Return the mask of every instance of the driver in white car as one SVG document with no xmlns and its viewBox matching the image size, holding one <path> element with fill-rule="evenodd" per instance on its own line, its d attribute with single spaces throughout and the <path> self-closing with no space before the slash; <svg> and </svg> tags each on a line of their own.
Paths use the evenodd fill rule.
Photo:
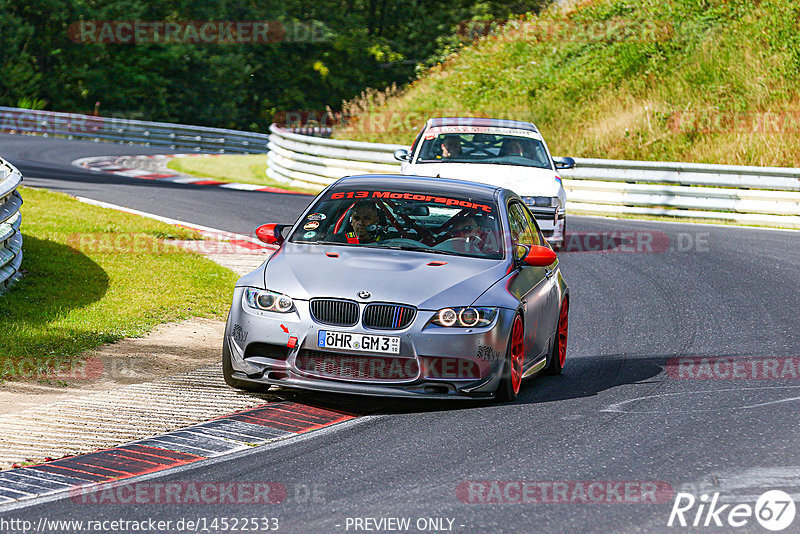
<svg viewBox="0 0 800 534">
<path fill-rule="evenodd" d="M 442 153 L 442 158 L 452 158 L 460 156 L 462 151 L 461 148 L 461 142 L 459 136 L 447 136 L 441 145 Z"/>
<path fill-rule="evenodd" d="M 525 151 L 521 140 L 512 138 L 504 140 L 500 152 L 500 156 L 520 156 L 525 157 Z"/>
</svg>

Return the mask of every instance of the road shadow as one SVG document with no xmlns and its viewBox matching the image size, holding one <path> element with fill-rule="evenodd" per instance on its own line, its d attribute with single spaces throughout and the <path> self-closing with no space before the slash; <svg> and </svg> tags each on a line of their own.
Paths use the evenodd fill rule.
<svg viewBox="0 0 800 534">
<path fill-rule="evenodd" d="M 640 383 L 661 374 L 672 355 L 628 355 L 612 354 L 580 357 L 569 359 L 562 374 L 558 376 L 535 376 L 524 381 L 518 399 L 513 403 L 504 404 L 539 404 L 593 396 L 605 390 L 628 384 Z M 491 399 L 401 399 L 300 391 L 281 389 L 275 393 L 286 400 L 352 413 L 357 415 L 398 414 L 462 410 L 502 404 Z"/>
</svg>

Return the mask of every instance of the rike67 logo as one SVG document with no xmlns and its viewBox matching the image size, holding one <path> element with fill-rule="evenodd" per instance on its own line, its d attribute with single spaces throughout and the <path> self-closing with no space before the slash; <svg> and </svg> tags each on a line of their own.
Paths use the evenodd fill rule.
<svg viewBox="0 0 800 534">
<path fill-rule="evenodd" d="M 711 496 L 703 494 L 697 499 L 693 494 L 680 492 L 676 495 L 667 525 L 671 527 L 675 526 L 686 527 L 745 527 L 753 518 L 764 528 L 771 531 L 781 531 L 792 525 L 796 514 L 796 504 L 790 495 L 783 491 L 777 490 L 770 490 L 758 497 L 754 506 L 744 503 L 734 504 L 719 504 L 720 493 L 715 493 Z"/>
</svg>

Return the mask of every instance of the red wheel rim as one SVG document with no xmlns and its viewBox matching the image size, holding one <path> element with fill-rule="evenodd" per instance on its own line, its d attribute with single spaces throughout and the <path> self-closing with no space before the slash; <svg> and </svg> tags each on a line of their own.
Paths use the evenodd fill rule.
<svg viewBox="0 0 800 534">
<path fill-rule="evenodd" d="M 512 329 L 511 356 L 510 366 L 512 389 L 515 394 L 519 392 L 521 383 L 524 355 L 524 336 L 522 320 L 516 315 Z"/>
<path fill-rule="evenodd" d="M 560 366 L 563 367 L 565 363 L 568 334 L 568 301 L 565 299 L 560 312 L 559 321 L 558 344 L 558 354 Z"/>
</svg>

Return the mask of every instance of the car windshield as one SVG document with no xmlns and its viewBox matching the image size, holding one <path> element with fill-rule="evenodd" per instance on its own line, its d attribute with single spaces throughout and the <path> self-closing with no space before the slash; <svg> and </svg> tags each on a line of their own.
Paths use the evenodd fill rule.
<svg viewBox="0 0 800 534">
<path fill-rule="evenodd" d="M 351 246 L 417 251 L 430 253 L 492 259 L 503 259 L 503 241 L 497 206 L 493 201 L 482 198 L 470 198 L 439 193 L 339 189 L 328 192 L 313 205 L 289 240 L 296 243 L 328 244 L 332 243 Z"/>
<path fill-rule="evenodd" d="M 542 140 L 536 133 L 517 129 L 487 128 L 491 133 L 480 133 L 452 132 L 458 128 L 446 128 L 432 128 L 426 132 L 419 153 L 416 163 L 469 163 L 524 166 L 551 169 L 551 163 Z"/>
</svg>

